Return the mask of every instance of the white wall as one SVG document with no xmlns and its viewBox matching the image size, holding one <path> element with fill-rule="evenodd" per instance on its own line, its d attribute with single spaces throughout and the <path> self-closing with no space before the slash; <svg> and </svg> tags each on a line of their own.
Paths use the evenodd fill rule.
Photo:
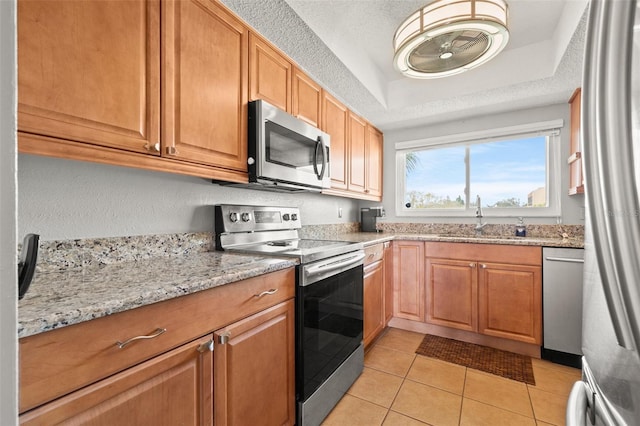
<svg viewBox="0 0 640 426">
<path fill-rule="evenodd" d="M 19 222 L 18 237 L 28 233 L 39 233 L 42 240 L 72 239 L 155 234 L 213 231 L 214 205 L 218 203 L 299 206 L 303 225 L 333 224 L 358 221 L 358 203 L 350 199 L 311 193 L 284 194 L 220 186 L 212 184 L 210 180 L 172 174 L 30 155 L 20 154 L 18 158 L 18 177 L 19 193 L 18 216 Z M 339 208 L 344 212 L 342 218 L 337 217 Z"/>
<path fill-rule="evenodd" d="M 17 380 L 18 372 L 17 349 L 17 301 L 16 226 L 16 141 L 15 137 L 16 127 L 16 43 L 15 39 L 16 27 L 16 0 L 0 0 L 0 50 L 2 57 L 0 64 L 0 144 L 2 151 L 0 158 L 0 304 L 0 425 L 17 425 Z"/>
<path fill-rule="evenodd" d="M 564 224 L 580 225 L 584 224 L 584 195 L 568 196 L 569 178 L 569 169 L 565 161 L 569 156 L 570 120 L 570 110 L 569 105 L 565 103 L 546 107 L 515 111 L 492 115 L 481 115 L 473 118 L 385 132 L 384 139 L 384 166 L 383 204 L 387 216 L 385 220 L 389 222 L 454 222 L 471 223 L 476 220 L 472 216 L 467 219 L 455 218 L 439 218 L 395 217 L 395 181 L 396 172 L 395 143 L 400 142 L 463 133 L 559 119 L 564 119 L 564 127 L 561 131 L 561 146 L 560 165 L 562 170 L 561 181 L 561 219 Z M 526 220 L 527 223 L 546 224 L 555 224 L 557 218 L 533 218 Z M 512 223 L 507 219 L 492 219 L 485 210 L 485 220 L 490 223 Z"/>
</svg>

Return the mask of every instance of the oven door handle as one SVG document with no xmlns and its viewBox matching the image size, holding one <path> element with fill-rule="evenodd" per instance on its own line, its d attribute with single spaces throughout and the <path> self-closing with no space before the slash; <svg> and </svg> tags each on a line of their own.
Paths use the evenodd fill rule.
<svg viewBox="0 0 640 426">
<path fill-rule="evenodd" d="M 349 269 L 349 267 L 356 265 L 364 260 L 365 256 L 364 252 L 360 252 L 355 255 L 328 262 L 323 262 L 317 265 L 309 266 L 304 268 L 305 278 L 310 278 L 317 275 L 325 275 L 330 272 Z"/>
</svg>

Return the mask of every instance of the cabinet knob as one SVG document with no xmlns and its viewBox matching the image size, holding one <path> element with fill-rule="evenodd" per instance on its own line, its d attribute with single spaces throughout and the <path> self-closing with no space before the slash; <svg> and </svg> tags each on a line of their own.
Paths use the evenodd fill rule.
<svg viewBox="0 0 640 426">
<path fill-rule="evenodd" d="M 177 155 L 178 153 L 177 149 L 173 146 L 170 146 L 166 147 L 166 154 L 171 155 Z"/>
<path fill-rule="evenodd" d="M 199 345 L 197 349 L 198 352 L 202 353 L 209 352 L 213 352 L 214 350 L 214 343 L 212 339 L 208 341 Z"/>
<path fill-rule="evenodd" d="M 155 144 L 146 143 L 144 147 L 149 151 L 156 152 L 160 152 L 160 142 L 156 142 Z"/>
<path fill-rule="evenodd" d="M 229 340 L 231 336 L 231 332 L 227 332 L 219 336 L 218 340 L 219 344 L 226 344 Z"/>
<path fill-rule="evenodd" d="M 474 263 L 470 263 L 469 266 L 471 268 L 475 268 L 476 266 L 476 264 Z"/>
<path fill-rule="evenodd" d="M 485 264 L 481 264 L 481 268 L 485 269 L 486 267 L 487 269 L 487 265 Z"/>
</svg>

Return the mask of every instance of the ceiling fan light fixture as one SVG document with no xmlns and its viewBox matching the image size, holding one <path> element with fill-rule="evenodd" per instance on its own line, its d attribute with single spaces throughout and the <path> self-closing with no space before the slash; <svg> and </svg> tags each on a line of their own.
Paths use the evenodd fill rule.
<svg viewBox="0 0 640 426">
<path fill-rule="evenodd" d="M 408 77 L 426 79 L 443 77 L 458 74 L 483 64 L 501 52 L 509 41 L 509 33 L 507 27 L 508 7 L 504 0 L 436 0 L 412 14 L 400 25 L 394 36 L 393 42 L 395 54 L 394 59 L 394 67 Z"/>
</svg>

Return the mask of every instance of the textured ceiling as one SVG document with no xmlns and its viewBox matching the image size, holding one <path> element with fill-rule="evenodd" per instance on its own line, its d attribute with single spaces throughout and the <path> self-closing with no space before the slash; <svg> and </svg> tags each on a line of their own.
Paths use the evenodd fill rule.
<svg viewBox="0 0 640 426">
<path fill-rule="evenodd" d="M 362 115 L 383 131 L 429 123 L 467 118 L 486 114 L 566 102 L 574 89 L 580 85 L 586 16 L 586 0 L 508 0 L 510 39 L 508 47 L 490 62 L 478 68 L 452 77 L 430 80 L 417 80 L 404 77 L 394 70 L 391 62 L 393 55 L 391 41 L 396 28 L 406 17 L 430 1 L 400 0 L 221 0 L 265 37 L 291 57 L 302 69 L 353 110 Z"/>
</svg>

